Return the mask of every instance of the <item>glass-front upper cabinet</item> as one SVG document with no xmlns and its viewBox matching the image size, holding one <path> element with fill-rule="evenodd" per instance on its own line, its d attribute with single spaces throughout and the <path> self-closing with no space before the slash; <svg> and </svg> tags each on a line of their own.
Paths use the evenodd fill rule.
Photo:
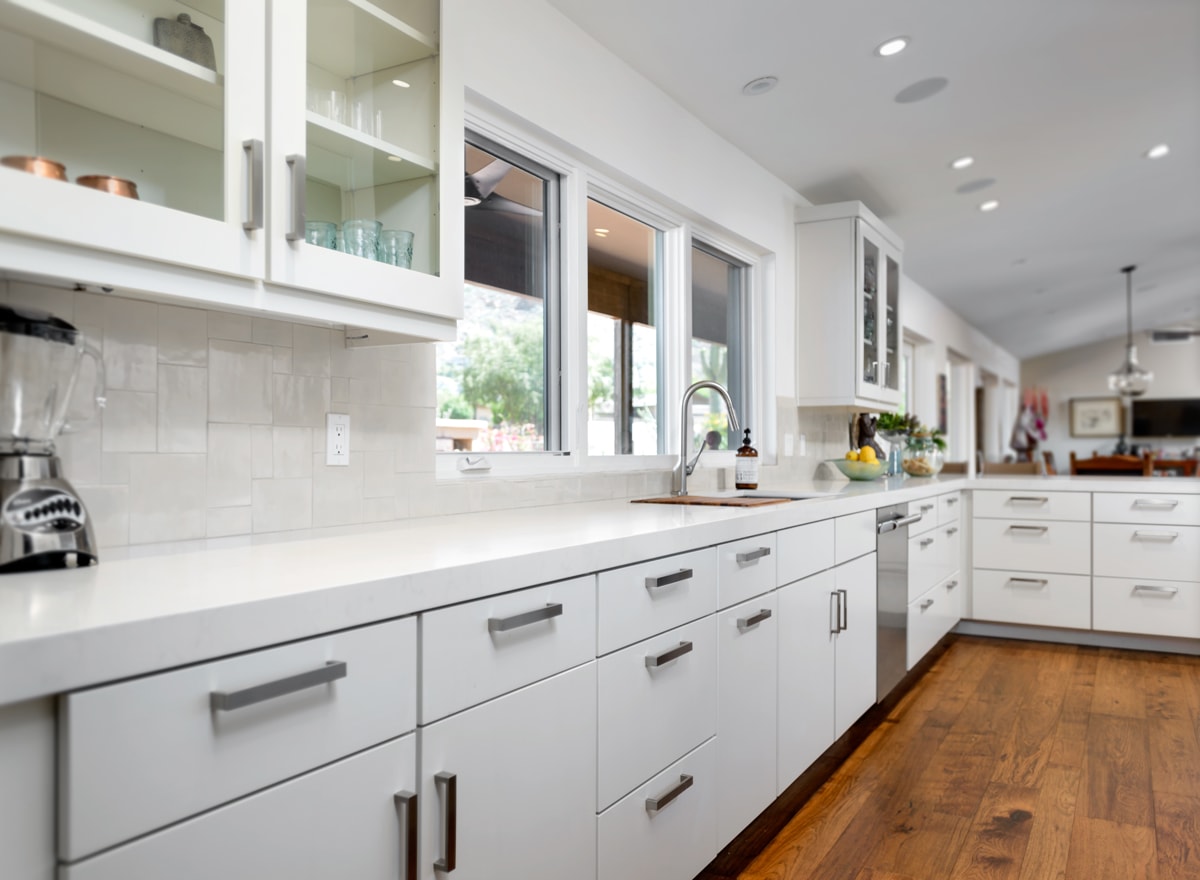
<svg viewBox="0 0 1200 880">
<path fill-rule="evenodd" d="M 432 320 L 461 317 L 462 185 L 461 109 L 461 91 L 440 40 L 437 0 L 273 0 L 271 7 L 272 75 L 269 147 L 272 183 L 269 280 L 426 315 Z M 427 331 L 432 338 L 454 338 L 453 321 Z M 457 117 L 459 124 L 441 124 Z"/>
<path fill-rule="evenodd" d="M 44 242 L 59 242 L 112 254 L 125 254 L 237 276 L 261 278 L 265 270 L 264 193 L 266 0 L 0 0 L 0 234 L 14 255 L 24 247 L 52 274 L 57 266 Z"/>
<path fill-rule="evenodd" d="M 900 259 L 898 250 L 861 217 L 856 222 L 856 240 L 858 257 L 856 318 L 858 322 L 857 392 L 858 396 L 886 403 L 900 403 L 900 344 L 901 334 L 899 314 Z"/>
</svg>

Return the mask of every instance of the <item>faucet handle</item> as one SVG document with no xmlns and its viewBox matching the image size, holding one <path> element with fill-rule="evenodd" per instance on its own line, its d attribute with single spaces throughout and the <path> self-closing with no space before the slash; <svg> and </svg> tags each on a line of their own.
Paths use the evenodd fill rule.
<svg viewBox="0 0 1200 880">
<path fill-rule="evenodd" d="M 704 450 L 708 444 L 702 444 L 697 451 L 695 455 L 686 466 L 686 474 L 691 477 Z"/>
</svg>

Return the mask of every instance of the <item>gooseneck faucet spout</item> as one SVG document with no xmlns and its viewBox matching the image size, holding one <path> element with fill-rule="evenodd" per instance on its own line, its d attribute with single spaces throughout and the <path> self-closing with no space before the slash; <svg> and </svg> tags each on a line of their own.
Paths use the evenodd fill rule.
<svg viewBox="0 0 1200 880">
<path fill-rule="evenodd" d="M 717 382 L 709 380 L 703 380 L 694 383 L 686 390 L 682 398 L 680 424 L 680 457 L 675 469 L 679 472 L 678 490 L 674 493 L 679 496 L 687 495 L 687 478 L 693 471 L 705 447 L 701 445 L 700 449 L 692 460 L 688 462 L 690 428 L 690 402 L 695 393 L 701 390 L 708 389 L 715 391 L 723 400 L 727 409 L 729 425 L 735 437 L 741 429 L 733 403 L 726 389 Z"/>
</svg>

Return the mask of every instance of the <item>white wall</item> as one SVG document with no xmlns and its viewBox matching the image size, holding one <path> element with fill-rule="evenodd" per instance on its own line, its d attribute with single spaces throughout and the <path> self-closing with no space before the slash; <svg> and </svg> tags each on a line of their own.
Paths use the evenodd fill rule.
<svg viewBox="0 0 1200 880">
<path fill-rule="evenodd" d="M 1039 448 L 1052 450 L 1061 471 L 1066 468 L 1070 451 L 1087 457 L 1094 451 L 1111 452 L 1117 438 L 1071 438 L 1069 430 L 1069 400 L 1076 397 L 1111 397 L 1106 377 L 1124 361 L 1125 337 L 1113 339 L 1025 360 L 1021 365 L 1021 385 L 1044 387 L 1048 392 L 1050 412 L 1047 428 L 1048 439 Z M 1150 343 L 1147 334 L 1134 335 L 1140 363 L 1155 373 L 1146 398 L 1199 397 L 1200 393 L 1200 340 L 1182 344 L 1155 345 Z M 1150 442 L 1162 443 L 1167 451 L 1195 447 L 1200 438 Z"/>
</svg>

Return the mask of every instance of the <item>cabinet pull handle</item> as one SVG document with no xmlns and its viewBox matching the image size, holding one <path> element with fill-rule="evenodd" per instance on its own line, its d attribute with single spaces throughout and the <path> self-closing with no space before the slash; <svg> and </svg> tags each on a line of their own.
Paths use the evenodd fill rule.
<svg viewBox="0 0 1200 880">
<path fill-rule="evenodd" d="M 959 531 L 958 527 L 950 527 L 946 533 L 948 537 L 955 534 Z"/>
<path fill-rule="evenodd" d="M 1011 503 L 1032 503 L 1042 505 L 1047 504 L 1049 500 L 1048 497 L 1040 496 L 1010 496 L 1009 501 Z"/>
<path fill-rule="evenodd" d="M 1023 584 L 1027 584 L 1036 586 L 1040 588 L 1048 585 L 1049 581 L 1046 579 L 1031 578 L 1015 577 L 1008 578 L 1008 583 Z"/>
<path fill-rule="evenodd" d="M 931 607 L 934 603 L 934 599 L 930 598 L 923 601 L 920 605 L 920 610 L 924 611 Z"/>
<path fill-rule="evenodd" d="M 1177 587 L 1153 585 L 1149 585 L 1135 584 L 1133 590 L 1134 593 L 1142 592 L 1160 595 L 1176 595 L 1179 591 Z"/>
<path fill-rule="evenodd" d="M 768 547 L 759 547 L 757 549 L 736 554 L 736 559 L 737 563 L 742 564 L 754 562 L 771 554 L 771 549 Z"/>
<path fill-rule="evenodd" d="M 666 650 L 655 655 L 647 655 L 645 658 L 645 664 L 647 668 L 656 668 L 666 664 L 693 651 L 694 647 L 692 642 L 688 641 L 681 641 L 676 647 Z"/>
<path fill-rule="evenodd" d="M 534 623 L 551 619 L 562 615 L 564 610 L 562 603 L 548 603 L 543 607 L 501 618 L 488 618 L 488 632 L 504 632 L 526 626 Z"/>
<path fill-rule="evenodd" d="M 684 568 L 674 573 L 656 577 L 647 577 L 645 580 L 645 585 L 647 589 L 655 589 L 670 585 L 691 579 L 694 575 L 693 569 L 689 568 Z"/>
<path fill-rule="evenodd" d="M 917 522 L 923 519 L 923 514 L 919 512 L 918 513 L 886 520 L 877 524 L 877 534 L 882 535 Z"/>
<path fill-rule="evenodd" d="M 839 596 L 839 612 L 840 616 L 839 625 L 839 632 L 844 631 L 848 628 L 848 597 L 846 589 L 838 589 L 837 592 Z"/>
<path fill-rule="evenodd" d="M 1135 500 L 1132 506 L 1135 508 L 1152 509 L 1173 509 L 1178 506 L 1179 500 L 1159 499 L 1139 499 Z"/>
<path fill-rule="evenodd" d="M 958 497 L 948 497 L 945 503 L 948 505 L 956 505 L 959 501 Z"/>
<path fill-rule="evenodd" d="M 952 580 L 946 583 L 946 590 L 949 591 L 955 589 L 960 583 L 956 580 Z"/>
<path fill-rule="evenodd" d="M 324 666 L 317 669 L 232 692 L 214 691 L 210 693 L 210 706 L 213 711 L 232 711 L 306 689 L 330 683 L 346 677 L 348 673 L 347 663 L 343 661 L 328 661 Z"/>
<path fill-rule="evenodd" d="M 762 609 L 757 613 L 748 617 L 737 619 L 737 628 L 744 631 L 756 626 L 772 617 L 772 609 Z"/>
<path fill-rule="evenodd" d="M 291 224 L 286 234 L 286 240 L 290 242 L 305 240 L 306 201 L 306 160 L 304 155 L 298 154 L 293 154 L 286 157 L 286 161 L 291 171 L 292 197 L 292 215 Z"/>
<path fill-rule="evenodd" d="M 1179 533 L 1174 531 L 1150 531 L 1136 530 L 1132 536 L 1134 540 L 1158 540 L 1171 541 L 1175 540 L 1179 537 Z"/>
<path fill-rule="evenodd" d="M 1042 534 L 1048 532 L 1048 526 L 1018 525 L 1009 525 L 1009 530 L 1016 531 L 1033 531 Z"/>
<path fill-rule="evenodd" d="M 836 634 L 840 632 L 840 598 L 836 592 L 830 592 L 830 600 L 831 598 L 830 611 L 831 625 L 830 634 Z"/>
<path fill-rule="evenodd" d="M 243 229 L 249 231 L 262 229 L 264 225 L 264 145 L 261 139 L 249 139 L 242 142 L 243 149 L 247 159 L 247 218 L 243 223 Z"/>
<path fill-rule="evenodd" d="M 418 863 L 417 858 L 419 822 L 418 803 L 418 794 L 407 791 L 401 791 L 394 794 L 394 802 L 398 811 L 403 842 L 401 857 L 402 873 L 401 880 L 417 880 Z"/>
<path fill-rule="evenodd" d="M 677 798 L 682 793 L 692 786 L 694 781 L 692 775 L 681 774 L 679 782 L 666 792 L 656 797 L 646 799 L 645 804 L 647 812 L 654 813 L 664 808 Z"/>
<path fill-rule="evenodd" d="M 919 542 L 919 546 L 923 549 L 933 544 L 935 538 L 930 537 L 923 539 Z"/>
<path fill-rule="evenodd" d="M 456 864 L 457 790 L 456 774 L 442 771 L 434 775 L 435 788 L 445 792 L 440 795 L 442 808 L 441 823 L 442 856 L 434 861 L 434 868 L 448 873 L 455 870 Z"/>
<path fill-rule="evenodd" d="M 923 513 L 928 512 L 934 509 L 935 505 L 933 504 L 922 504 L 919 508 Z"/>
</svg>

